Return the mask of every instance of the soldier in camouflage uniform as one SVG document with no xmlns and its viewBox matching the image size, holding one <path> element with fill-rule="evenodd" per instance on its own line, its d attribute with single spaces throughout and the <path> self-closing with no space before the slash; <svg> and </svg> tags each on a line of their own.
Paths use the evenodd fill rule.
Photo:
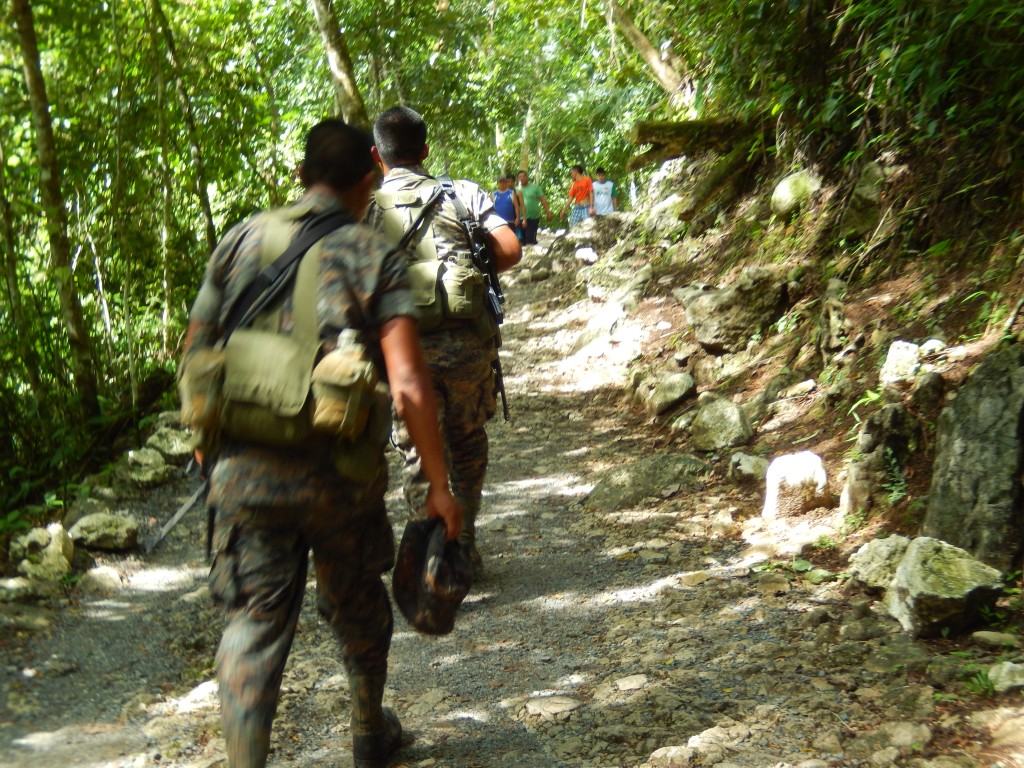
<svg viewBox="0 0 1024 768">
<path fill-rule="evenodd" d="M 265 766 L 283 671 L 296 628 L 306 582 L 308 552 L 312 547 L 319 609 L 340 641 L 352 698 L 351 726 L 355 766 L 362 768 L 382 766 L 401 741 L 401 726 L 392 712 L 381 707 L 393 621 L 390 603 L 381 576 L 393 564 L 394 542 L 383 499 L 388 481 L 382 448 L 377 479 L 362 487 L 343 480 L 331 466 L 326 438 L 314 438 L 301 449 L 280 449 L 224 442 L 210 477 L 209 500 L 217 510 L 211 590 L 228 621 L 216 656 L 229 768 L 261 768 Z M 314 126 L 308 137 L 301 179 L 308 192 L 295 205 L 303 215 L 337 208 L 351 213 L 351 222 L 322 238 L 316 312 L 320 337 L 329 352 L 342 329 L 355 329 L 388 376 L 395 405 L 409 426 L 422 453 L 430 482 L 428 513 L 444 519 L 451 539 L 461 531 L 461 511 L 449 490 L 432 391 L 421 352 L 403 258 L 392 255 L 378 234 L 356 221 L 364 215 L 377 175 L 370 158 L 370 136 L 335 119 Z M 259 271 L 266 216 L 260 215 L 233 228 L 211 255 L 192 313 L 186 352 L 215 345 L 231 307 Z M 289 334 L 292 326 L 291 295 L 286 291 L 279 330 Z"/>
<path fill-rule="evenodd" d="M 496 356 L 496 325 L 483 334 L 477 321 L 446 321 L 439 329 L 421 332 L 421 342 L 430 370 L 441 421 L 441 433 L 445 445 L 453 491 L 464 512 L 462 537 L 478 575 L 482 563 L 475 544 L 475 527 L 488 460 L 488 439 L 485 426 L 496 410 L 495 382 L 491 364 Z M 426 140 L 427 128 L 420 114 L 406 107 L 395 107 L 382 113 L 375 122 L 373 157 L 385 175 L 380 194 L 400 193 L 439 185 L 423 166 L 429 152 Z M 472 182 L 457 179 L 454 184 L 457 195 L 470 214 L 478 220 L 487 234 L 498 271 L 508 270 L 520 261 L 523 253 L 517 236 L 497 212 L 489 195 Z M 431 213 L 430 225 L 422 236 L 433 237 L 438 259 L 451 263 L 468 262 L 471 248 L 465 228 L 460 224 L 453 201 L 446 195 Z M 400 420 L 395 427 L 395 442 L 404 457 L 403 488 L 412 516 L 423 515 L 426 484 L 420 455 Z M 380 232 L 386 228 L 379 199 L 371 204 L 367 222 Z"/>
</svg>

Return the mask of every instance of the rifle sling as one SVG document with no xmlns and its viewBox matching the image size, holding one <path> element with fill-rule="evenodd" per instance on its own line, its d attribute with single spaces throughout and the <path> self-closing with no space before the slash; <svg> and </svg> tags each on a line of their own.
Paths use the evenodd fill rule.
<svg viewBox="0 0 1024 768">
<path fill-rule="evenodd" d="M 221 339 L 225 343 L 235 329 L 247 325 L 256 315 L 277 298 L 290 282 L 295 273 L 294 267 L 299 258 L 318 241 L 342 225 L 351 221 L 351 217 L 344 211 L 333 210 L 318 214 L 304 222 L 297 237 L 293 239 L 284 253 L 260 272 L 239 300 L 230 308 Z"/>
</svg>

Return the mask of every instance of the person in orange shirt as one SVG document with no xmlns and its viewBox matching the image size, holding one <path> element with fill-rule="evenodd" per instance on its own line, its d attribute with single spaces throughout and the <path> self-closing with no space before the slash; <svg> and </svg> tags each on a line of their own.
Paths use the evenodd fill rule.
<svg viewBox="0 0 1024 768">
<path fill-rule="evenodd" d="M 594 213 L 593 204 L 593 186 L 592 179 L 585 175 L 585 168 L 581 165 L 574 165 L 570 171 L 572 182 L 569 189 L 568 200 L 559 215 L 564 216 L 567 210 L 571 207 L 569 219 L 569 227 L 572 228 Z"/>
</svg>

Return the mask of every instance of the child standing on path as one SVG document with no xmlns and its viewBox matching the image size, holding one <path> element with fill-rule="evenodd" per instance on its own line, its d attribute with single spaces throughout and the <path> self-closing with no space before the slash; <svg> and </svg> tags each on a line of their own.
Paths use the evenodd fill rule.
<svg viewBox="0 0 1024 768">
<path fill-rule="evenodd" d="M 560 214 L 564 216 L 567 210 L 571 207 L 569 219 L 569 228 L 572 228 L 594 213 L 593 204 L 593 183 L 591 178 L 585 175 L 585 168 L 581 165 L 574 165 L 570 171 L 572 183 L 569 188 L 568 199 Z"/>
<path fill-rule="evenodd" d="M 618 210 L 617 199 L 618 191 L 614 181 L 607 179 L 605 170 L 599 166 L 594 173 L 596 178 L 593 184 L 593 214 L 599 216 L 607 215 Z"/>
</svg>

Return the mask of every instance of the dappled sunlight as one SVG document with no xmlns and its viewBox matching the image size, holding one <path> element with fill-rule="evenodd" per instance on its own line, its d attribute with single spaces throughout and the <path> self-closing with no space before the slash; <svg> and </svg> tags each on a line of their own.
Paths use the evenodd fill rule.
<svg viewBox="0 0 1024 768">
<path fill-rule="evenodd" d="M 169 699 L 153 707 L 154 713 L 167 715 L 176 714 L 187 714 L 205 710 L 210 711 L 219 711 L 218 684 L 216 680 L 209 680 L 201 683 L 181 697 Z"/>
<path fill-rule="evenodd" d="M 607 513 L 603 515 L 604 519 L 616 525 L 641 524 L 646 524 L 654 521 L 668 519 L 675 519 L 679 517 L 679 511 L 672 509 L 665 510 L 655 509 L 640 510 L 638 509 Z"/>
<path fill-rule="evenodd" d="M 491 719 L 485 711 L 479 710 L 456 710 L 451 712 L 442 719 L 450 722 L 467 721 L 467 720 L 483 724 L 490 722 Z"/>
<path fill-rule="evenodd" d="M 149 568 L 138 571 L 129 577 L 128 583 L 131 588 L 143 591 L 158 592 L 176 590 L 189 585 L 199 578 L 205 578 L 206 569 L 184 566 L 179 568 Z"/>
<path fill-rule="evenodd" d="M 27 734 L 12 741 L 12 746 L 28 754 L 16 764 L 46 766 L 73 765 L 77 768 L 139 768 L 153 763 L 149 740 L 140 728 L 118 724 L 89 723 L 78 725 L 65 726 L 53 731 L 39 731 Z"/>
<path fill-rule="evenodd" d="M 484 494 L 485 498 L 509 496 L 516 498 L 524 497 L 533 498 L 541 498 L 547 496 L 579 496 L 588 493 L 594 485 L 589 483 L 583 484 L 576 475 L 548 475 L 546 476 L 505 482 L 493 484 Z"/>
<path fill-rule="evenodd" d="M 83 611 L 83 615 L 89 618 L 107 621 L 117 622 L 124 621 L 127 613 L 140 611 L 139 606 L 124 602 L 102 601 L 87 606 Z"/>
</svg>

